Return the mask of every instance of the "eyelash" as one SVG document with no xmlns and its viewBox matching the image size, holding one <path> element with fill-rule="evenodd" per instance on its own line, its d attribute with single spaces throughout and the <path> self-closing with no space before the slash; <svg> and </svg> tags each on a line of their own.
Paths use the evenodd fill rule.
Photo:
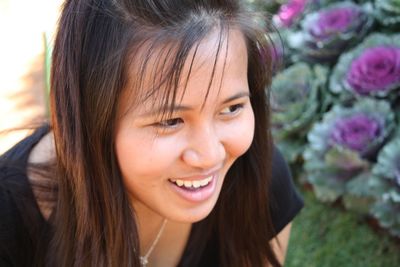
<svg viewBox="0 0 400 267">
<path fill-rule="evenodd" d="M 175 128 L 179 126 L 177 125 L 183 123 L 183 120 L 180 118 L 170 118 L 172 119 L 168 119 L 158 122 L 154 123 L 153 126 L 160 128 Z M 170 123 L 173 122 L 172 124 Z"/>
<path fill-rule="evenodd" d="M 227 108 L 222 109 L 224 110 L 225 109 L 229 109 L 229 113 L 228 114 L 226 113 L 221 112 L 222 115 L 233 116 L 235 115 L 243 109 L 244 105 L 243 103 L 237 103 L 239 104 L 235 104 L 227 107 Z M 232 108 L 236 109 L 233 111 L 231 111 Z"/>
<path fill-rule="evenodd" d="M 157 128 L 166 129 L 166 130 L 171 129 L 171 130 L 176 128 L 180 126 L 178 125 L 184 123 L 183 119 L 178 117 L 179 118 L 172 118 L 157 122 L 151 125 Z M 221 115 L 225 117 L 230 117 L 234 116 L 240 112 L 243 108 L 245 104 L 242 103 L 236 104 L 227 107 L 222 110 L 229 109 L 229 112 L 220 112 L 220 116 Z M 234 109 L 233 111 L 231 110 Z"/>
</svg>

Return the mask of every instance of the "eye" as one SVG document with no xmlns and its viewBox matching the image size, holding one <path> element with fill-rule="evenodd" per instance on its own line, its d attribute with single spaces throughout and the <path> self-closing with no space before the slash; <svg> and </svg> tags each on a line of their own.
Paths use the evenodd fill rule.
<svg viewBox="0 0 400 267">
<path fill-rule="evenodd" d="M 235 104 L 227 107 L 222 110 L 221 110 L 220 114 L 223 115 L 234 115 L 241 111 L 242 110 L 244 106 L 245 105 L 241 103 L 239 104 Z"/>
<path fill-rule="evenodd" d="M 173 118 L 171 119 L 167 119 L 153 124 L 153 126 L 161 128 L 175 128 L 179 126 L 179 125 L 183 123 L 183 120 L 180 118 Z"/>
</svg>

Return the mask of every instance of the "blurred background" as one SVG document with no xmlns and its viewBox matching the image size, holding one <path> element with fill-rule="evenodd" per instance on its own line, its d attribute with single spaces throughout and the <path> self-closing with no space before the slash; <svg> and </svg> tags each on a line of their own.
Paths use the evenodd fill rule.
<svg viewBox="0 0 400 267">
<path fill-rule="evenodd" d="M 274 78 L 270 89 L 272 109 L 272 129 L 275 142 L 280 148 L 291 167 L 294 179 L 305 198 L 305 208 L 295 220 L 285 266 L 400 266 L 400 58 L 400 0 L 355 0 L 351 1 L 323 0 L 248 0 L 249 7 L 268 12 L 276 29 L 267 26 L 270 31 L 267 37 L 273 42 L 269 50 L 272 54 Z"/>
<path fill-rule="evenodd" d="M 45 83 L 45 43 L 44 34 L 51 41 L 62 1 L 60 0 L 37 0 L 33 1 L 25 0 L 0 0 L 0 97 L 0 131 L 2 131 L 0 138 L 0 153 L 4 152 L 20 139 L 27 134 L 27 130 L 15 130 L 19 128 L 26 128 L 35 122 L 43 120 L 46 114 Z M 14 129 L 8 133 L 9 129 Z"/>
<path fill-rule="evenodd" d="M 277 30 L 267 36 L 276 44 L 270 48 L 274 59 L 274 81 L 270 89 L 273 109 L 273 132 L 275 140 L 289 163 L 297 186 L 305 200 L 305 207 L 294 222 L 285 266 L 294 267 L 306 266 L 391 267 L 400 266 L 400 139 L 399 135 L 400 57 L 400 2 L 396 0 L 369 0 L 347 1 L 321 0 L 246 0 L 249 9 L 268 12 Z M 47 91 L 48 57 L 62 0 L 0 0 L 0 153 L 4 152 L 29 132 L 28 127 L 47 118 Z"/>
</svg>

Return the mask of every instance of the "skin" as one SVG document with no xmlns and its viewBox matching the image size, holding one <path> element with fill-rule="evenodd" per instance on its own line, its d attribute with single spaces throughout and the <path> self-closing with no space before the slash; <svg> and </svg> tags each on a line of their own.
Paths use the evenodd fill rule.
<svg viewBox="0 0 400 267">
<path fill-rule="evenodd" d="M 226 173 L 236 159 L 248 150 L 253 138 L 254 128 L 254 114 L 250 103 L 247 76 L 247 54 L 244 40 L 239 31 L 232 31 L 229 41 L 231 45 L 227 51 L 224 45 L 217 62 L 214 82 L 211 86 L 207 100 L 204 102 L 215 59 L 215 50 L 218 40 L 217 32 L 212 34 L 202 42 L 198 48 L 191 75 L 188 80 L 185 95 L 181 86 L 178 91 L 178 99 L 182 98 L 173 114 L 161 122 L 157 104 L 151 99 L 129 110 L 120 120 L 117 127 L 115 145 L 116 154 L 126 188 L 131 195 L 132 201 L 139 218 L 144 214 L 151 216 L 149 210 L 172 221 L 192 223 L 203 219 L 210 213 L 218 198 Z M 211 174 L 216 174 L 217 178 L 216 190 L 210 198 L 200 203 L 193 203 L 184 199 L 172 189 L 170 179 L 195 180 L 203 179 Z M 183 69 L 183 77 L 187 76 L 190 64 L 190 55 Z M 152 79 L 148 76 L 144 83 L 144 88 L 150 88 Z M 224 70 L 224 56 L 226 52 L 226 69 Z M 122 110 L 130 109 L 123 104 Z"/>
<path fill-rule="evenodd" d="M 273 239 L 270 243 L 273 249 L 276 254 L 277 258 L 282 265 L 283 267 L 284 265 L 285 259 L 289 241 L 292 223 L 289 223 L 285 228 L 281 230 L 275 239 Z M 268 263 L 267 266 L 271 266 Z"/>
<path fill-rule="evenodd" d="M 236 159 L 246 152 L 252 142 L 254 130 L 254 115 L 250 102 L 247 75 L 247 52 L 244 39 L 240 31 L 230 31 L 228 50 L 225 42 L 222 47 L 216 66 L 215 76 L 206 101 L 204 102 L 215 59 L 215 48 L 218 43 L 218 33 L 213 33 L 200 43 L 187 84 L 185 94 L 182 86 L 178 91 L 179 106 L 171 117 L 159 122 L 160 114 L 156 112 L 158 108 L 151 99 L 135 107 L 128 106 L 132 101 L 122 102 L 120 114 L 124 114 L 118 123 L 116 134 L 115 150 L 126 188 L 130 195 L 137 216 L 143 251 L 147 251 L 154 239 L 163 218 L 168 218 L 165 234 L 179 223 L 186 234 L 182 234 L 180 230 L 175 233 L 181 239 L 187 239 L 191 224 L 205 218 L 211 211 L 215 205 L 221 190 L 225 175 Z M 194 203 L 183 198 L 174 191 L 170 179 L 199 180 L 207 177 L 211 174 L 216 175 L 216 187 L 210 198 L 203 201 Z M 191 58 L 190 54 L 183 70 L 182 77 L 187 77 L 189 71 Z M 144 88 L 151 88 L 152 75 L 147 75 L 144 82 Z M 226 54 L 226 64 L 224 70 L 224 58 Z M 157 248 L 162 247 L 161 239 Z M 156 55 L 150 60 L 156 60 Z M 133 68 L 132 73 L 137 72 Z"/>
<path fill-rule="evenodd" d="M 161 121 L 156 105 L 151 100 L 132 106 L 132 99 L 122 96 L 119 111 L 120 117 L 117 124 L 115 146 L 115 150 L 124 183 L 129 194 L 136 214 L 142 251 L 146 252 L 153 242 L 164 218 L 169 220 L 160 239 L 149 259 L 149 266 L 176 266 L 183 253 L 193 223 L 203 219 L 209 214 L 215 205 L 221 190 L 225 175 L 236 159 L 246 152 L 253 140 L 254 128 L 254 115 L 250 102 L 247 75 L 247 50 L 243 36 L 239 31 L 231 30 L 228 38 L 223 44 L 217 61 L 214 79 L 206 100 L 204 101 L 215 58 L 215 48 L 218 42 L 218 34 L 212 33 L 200 43 L 184 94 L 183 86 L 178 90 L 179 108 L 171 116 Z M 199 202 L 192 202 L 183 198 L 172 189 L 171 178 L 194 180 L 203 179 L 211 174 L 216 176 L 216 187 L 210 198 Z M 47 160 L 54 151 L 51 133 L 32 150 L 30 162 L 39 162 Z M 290 231 L 290 223 L 277 237 L 280 247 L 275 240 L 271 242 L 279 258 L 283 263 Z M 36 192 L 39 206 L 46 219 L 50 213 L 53 205 L 41 201 Z M 184 66 L 182 76 L 187 78 L 192 52 Z M 146 75 L 143 88 L 150 88 L 152 79 L 149 71 Z M 155 54 L 150 60 L 149 65 L 154 62 L 159 55 Z M 135 79 L 134 74 L 137 70 L 133 66 L 131 80 Z M 40 178 L 30 173 L 31 180 Z M 226 64 L 224 70 L 224 59 L 226 55 Z"/>
</svg>

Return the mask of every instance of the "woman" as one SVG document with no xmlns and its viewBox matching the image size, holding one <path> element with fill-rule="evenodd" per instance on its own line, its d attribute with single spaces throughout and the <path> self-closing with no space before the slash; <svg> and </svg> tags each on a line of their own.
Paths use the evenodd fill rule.
<svg viewBox="0 0 400 267">
<path fill-rule="evenodd" d="M 51 83 L 51 122 L 2 156 L 0 187 L 1 208 L 0 266 L 278 266 L 282 264 L 291 221 L 302 207 L 302 202 L 294 190 L 287 167 L 279 153 L 273 150 L 268 127 L 268 101 L 264 89 L 270 82 L 271 54 L 264 35 L 237 1 L 69 0 L 64 5 L 54 46 Z"/>
</svg>

